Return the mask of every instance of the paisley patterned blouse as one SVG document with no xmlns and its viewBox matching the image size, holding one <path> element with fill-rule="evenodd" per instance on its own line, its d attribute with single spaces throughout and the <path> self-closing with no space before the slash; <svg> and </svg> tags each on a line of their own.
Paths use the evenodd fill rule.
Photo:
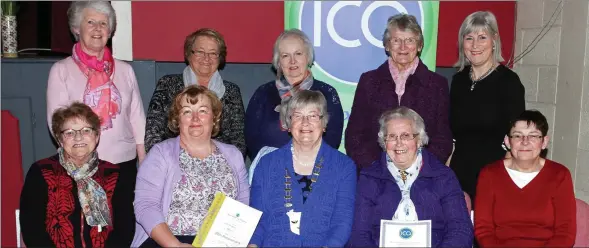
<svg viewBox="0 0 589 248">
<path fill-rule="evenodd" d="M 195 236 L 200 228 L 201 224 L 207 213 L 216 193 L 221 192 L 231 198 L 235 198 L 237 194 L 236 182 L 234 180 L 233 171 L 219 150 L 216 147 L 214 152 L 206 158 L 202 159 L 192 157 L 183 149 L 181 149 L 180 156 L 180 168 L 184 174 L 174 187 L 172 200 L 166 221 L 170 229 L 174 235 Z"/>
</svg>

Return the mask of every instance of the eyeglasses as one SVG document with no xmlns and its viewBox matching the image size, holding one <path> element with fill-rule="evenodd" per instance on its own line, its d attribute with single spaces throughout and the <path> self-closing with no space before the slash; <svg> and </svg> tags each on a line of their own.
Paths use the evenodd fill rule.
<svg viewBox="0 0 589 248">
<path fill-rule="evenodd" d="M 404 38 L 405 39 L 399 38 L 395 38 L 395 37 L 391 39 L 391 44 L 395 46 L 399 46 L 403 44 L 403 43 L 406 45 L 414 45 L 416 44 L 418 40 L 416 37 Z"/>
<path fill-rule="evenodd" d="M 89 127 L 84 127 L 84 128 L 77 130 L 73 129 L 69 129 L 61 131 L 61 134 L 64 139 L 73 139 L 77 134 L 81 134 L 83 137 L 87 137 L 93 134 L 94 134 L 95 130 L 93 128 Z"/>
<path fill-rule="evenodd" d="M 509 136 L 513 141 L 518 142 L 524 141 L 527 138 L 528 141 L 534 143 L 540 142 L 544 136 L 542 135 L 526 135 L 518 134 L 514 134 Z"/>
<path fill-rule="evenodd" d="M 207 56 L 211 59 L 218 59 L 220 54 L 216 52 L 212 52 L 208 53 L 203 51 L 190 51 L 198 58 L 205 58 L 205 56 Z"/>
<path fill-rule="evenodd" d="M 401 140 L 401 141 L 406 142 L 412 140 L 414 140 L 418 135 L 417 133 L 413 134 L 406 133 L 400 134 L 402 135 L 389 134 L 385 137 L 385 141 L 389 142 Z"/>
<path fill-rule="evenodd" d="M 304 119 L 306 119 L 310 122 L 317 122 L 323 118 L 323 115 L 312 114 L 310 115 L 292 114 L 290 118 L 292 122 L 300 122 Z"/>
</svg>

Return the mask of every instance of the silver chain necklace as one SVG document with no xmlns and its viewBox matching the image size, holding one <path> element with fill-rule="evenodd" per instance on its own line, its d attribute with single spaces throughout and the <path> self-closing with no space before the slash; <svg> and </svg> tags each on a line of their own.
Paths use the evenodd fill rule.
<svg viewBox="0 0 589 248">
<path fill-rule="evenodd" d="M 475 79 L 475 78 L 472 65 L 470 68 L 469 76 L 472 81 L 470 90 L 473 91 L 477 83 L 489 76 L 496 67 L 495 65 L 494 65 L 490 67 L 489 70 L 480 77 L 477 79 Z"/>
</svg>

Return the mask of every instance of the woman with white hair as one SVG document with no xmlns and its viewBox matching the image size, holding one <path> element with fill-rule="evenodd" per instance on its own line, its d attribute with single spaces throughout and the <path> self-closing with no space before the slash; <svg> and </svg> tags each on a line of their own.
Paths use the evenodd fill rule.
<svg viewBox="0 0 589 248">
<path fill-rule="evenodd" d="M 51 114 L 57 109 L 76 101 L 80 101 L 91 107 L 101 120 L 100 124 L 101 138 L 97 151 L 102 159 L 132 170 L 136 172 L 137 157 L 140 163 L 145 156 L 144 142 L 145 124 L 145 115 L 137 81 L 133 69 L 129 64 L 113 58 L 111 51 L 106 45 L 116 27 L 116 21 L 114 9 L 108 1 L 81 1 L 71 3 L 68 13 L 70 30 L 77 40 L 73 47 L 71 56 L 55 63 L 50 70 L 47 89 L 47 118 L 48 124 L 51 130 Z"/>
<path fill-rule="evenodd" d="M 326 129 L 325 138 L 327 144 L 336 149 L 340 146 L 344 120 L 342 107 L 339 97 L 335 88 L 321 81 L 314 79 L 310 69 L 314 58 L 312 44 L 307 36 L 301 31 L 297 29 L 291 29 L 283 32 L 277 39 L 274 46 L 272 63 L 276 71 L 276 79 L 260 86 L 251 98 L 246 111 L 245 122 L 245 138 L 249 157 L 253 161 L 257 154 L 264 146 L 275 147 L 280 147 L 289 142 L 290 136 L 281 126 L 279 119 L 279 106 L 281 102 L 295 95 L 301 90 L 311 90 L 320 91 L 327 100 L 327 111 L 330 116 L 330 122 Z"/>
<path fill-rule="evenodd" d="M 455 149 L 450 162 L 450 166 L 455 172 L 463 189 L 474 201 L 478 175 L 482 167 L 506 156 L 506 152 L 502 147 L 503 137 L 510 129 L 510 121 L 516 117 L 525 110 L 524 88 L 517 74 L 499 62 L 504 62 L 501 53 L 501 43 L 496 18 L 490 11 L 479 11 L 469 15 L 464 21 L 459 31 L 459 60 L 456 65 L 460 71 L 453 76 L 450 97 L 450 122 L 455 142 Z"/>
<path fill-rule="evenodd" d="M 250 241 L 250 247 L 343 247 L 348 240 L 352 226 L 353 211 L 356 182 L 356 167 L 351 159 L 329 145 L 322 137 L 331 119 L 327 109 L 327 101 L 320 91 L 301 90 L 289 100 L 282 104 L 280 113 L 283 126 L 292 135 L 292 139 L 278 149 L 262 157 L 255 171 L 251 192 L 250 205 L 263 212 L 261 219 Z"/>
<path fill-rule="evenodd" d="M 473 226 L 471 222 L 462 191 L 454 173 L 424 147 L 429 140 L 423 118 L 418 113 L 406 107 L 400 107 L 393 110 L 384 111 L 379 120 L 378 141 L 383 150 L 379 159 L 360 172 L 356 196 L 354 223 L 349 244 L 353 247 L 375 247 L 379 245 L 380 229 L 381 220 L 392 220 L 402 222 L 414 222 L 420 220 L 431 220 L 431 247 L 471 247 L 473 240 Z"/>
</svg>

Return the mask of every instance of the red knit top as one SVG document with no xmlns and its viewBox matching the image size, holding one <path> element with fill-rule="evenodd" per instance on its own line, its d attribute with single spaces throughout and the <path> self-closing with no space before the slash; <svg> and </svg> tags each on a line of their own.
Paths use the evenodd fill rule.
<svg viewBox="0 0 589 248">
<path fill-rule="evenodd" d="M 482 247 L 500 246 L 521 247 L 543 246 L 550 247 L 573 247 L 576 231 L 576 212 L 575 199 L 572 180 L 569 170 L 564 166 L 553 161 L 546 160 L 545 164 L 536 177 L 529 182 L 526 186 L 521 189 L 513 182 L 505 167 L 502 159 L 484 167 L 479 176 L 477 188 L 477 194 L 474 213 L 475 237 Z"/>
</svg>

